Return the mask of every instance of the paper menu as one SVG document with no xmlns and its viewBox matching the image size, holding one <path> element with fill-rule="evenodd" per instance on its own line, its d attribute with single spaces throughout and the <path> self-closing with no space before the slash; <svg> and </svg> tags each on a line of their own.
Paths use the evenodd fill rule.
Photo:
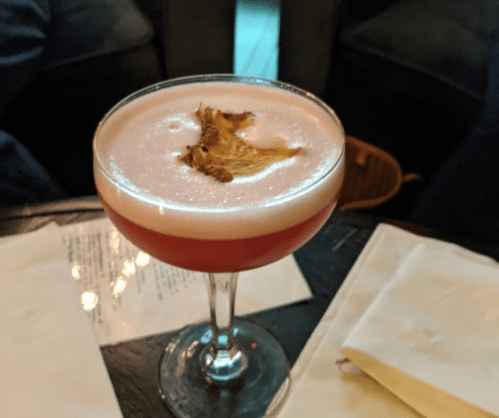
<svg viewBox="0 0 499 418">
<path fill-rule="evenodd" d="M 177 329 L 194 322 L 205 320 L 209 318 L 208 297 L 204 274 L 181 269 L 162 263 L 141 251 L 122 236 L 106 217 L 98 220 L 61 227 L 71 266 L 72 277 L 79 283 L 82 293 L 82 303 L 95 327 L 100 345 L 105 345 Z M 274 264 L 240 274 L 236 299 L 236 315 L 242 315 L 311 298 L 312 294 L 293 257 L 290 256 Z"/>
<path fill-rule="evenodd" d="M 11 237 L 1 243 L 0 260 L 0 416 L 5 417 L 61 418 L 74 417 L 118 418 L 122 415 L 105 367 L 93 330 L 79 304 L 79 290 L 69 272 L 69 265 L 58 226 L 52 225 L 33 233 Z"/>
</svg>

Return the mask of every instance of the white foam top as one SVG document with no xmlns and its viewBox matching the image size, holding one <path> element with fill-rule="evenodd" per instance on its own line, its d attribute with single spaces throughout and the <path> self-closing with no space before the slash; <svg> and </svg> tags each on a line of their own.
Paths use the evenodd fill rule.
<svg viewBox="0 0 499 418">
<path fill-rule="evenodd" d="M 193 238 L 216 239 L 243 238 L 277 231 L 305 220 L 322 208 L 332 199 L 342 182 L 344 133 L 336 117 L 309 100 L 296 94 L 274 87 L 236 83 L 209 82 L 183 85 L 156 91 L 133 101 L 111 114 L 99 128 L 95 138 L 95 175 L 97 188 L 105 200 L 120 214 L 141 225 L 168 234 Z M 263 148 L 284 145 L 289 148 L 302 147 L 305 153 L 272 165 L 263 172 L 247 177 L 236 177 L 231 183 L 221 183 L 181 162 L 178 157 L 186 152 L 186 146 L 195 144 L 200 139 L 200 124 L 194 114 L 201 104 L 227 112 L 251 111 L 254 115 L 254 125 L 236 133 L 248 143 Z"/>
</svg>

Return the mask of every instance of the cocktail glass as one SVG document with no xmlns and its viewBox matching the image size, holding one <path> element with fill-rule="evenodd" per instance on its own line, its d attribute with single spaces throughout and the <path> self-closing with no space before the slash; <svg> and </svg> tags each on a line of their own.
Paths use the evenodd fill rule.
<svg viewBox="0 0 499 418">
<path fill-rule="evenodd" d="M 272 334 L 257 324 L 241 319 L 233 319 L 238 272 L 266 265 L 278 260 L 297 250 L 312 238 L 324 224 L 335 207 L 344 172 L 344 132 L 338 119 L 330 108 L 314 96 L 298 88 L 279 82 L 255 78 L 229 75 L 190 76 L 168 81 L 145 88 L 125 98 L 109 111 L 98 126 L 94 139 L 94 170 L 97 190 L 108 215 L 117 228 L 134 244 L 158 259 L 175 266 L 207 273 L 207 280 L 211 321 L 189 326 L 179 332 L 163 351 L 159 366 L 159 381 L 160 393 L 168 408 L 177 416 L 183 418 L 206 417 L 257 417 L 272 414 L 285 397 L 289 384 L 289 364 L 282 346 Z M 284 199 L 277 198 L 262 210 L 262 216 L 271 216 L 267 209 L 277 208 L 281 205 L 295 205 L 294 211 L 301 212 L 304 205 L 315 205 L 315 199 L 303 199 L 309 192 L 322 198 L 311 216 L 281 230 L 238 239 L 208 239 L 170 235 L 141 226 L 131 220 L 118 207 L 120 199 L 109 202 L 103 190 L 111 191 L 116 195 L 141 200 L 130 186 L 114 178 L 101 147 L 102 129 L 114 113 L 136 100 L 163 89 L 194 83 L 215 83 L 243 83 L 247 85 L 263 85 L 289 92 L 310 102 L 335 123 L 340 133 L 340 150 L 323 175 L 298 193 L 289 195 Z M 241 215 L 240 225 L 250 221 Z"/>
</svg>

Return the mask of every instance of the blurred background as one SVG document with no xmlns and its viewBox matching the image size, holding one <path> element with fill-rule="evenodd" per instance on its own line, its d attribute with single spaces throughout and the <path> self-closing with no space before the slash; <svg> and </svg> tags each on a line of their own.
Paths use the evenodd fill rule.
<svg viewBox="0 0 499 418">
<path fill-rule="evenodd" d="M 278 61 L 280 10 L 280 0 L 263 0 L 259 1 L 251 0 L 237 0 L 236 4 L 235 23 L 234 74 L 262 77 L 272 79 L 277 79 L 278 75 Z"/>
<path fill-rule="evenodd" d="M 192 74 L 229 73 L 258 76 L 288 82 L 316 94 L 337 112 L 349 136 L 359 141 L 349 142 L 345 192 L 356 190 L 348 198 L 358 210 L 402 220 L 408 220 L 480 239 L 499 240 L 499 46 L 499 0 L 182 0 L 0 0 L 0 206 L 95 194 L 92 172 L 92 137 L 99 120 L 118 101 L 135 90 L 159 81 Z"/>
</svg>

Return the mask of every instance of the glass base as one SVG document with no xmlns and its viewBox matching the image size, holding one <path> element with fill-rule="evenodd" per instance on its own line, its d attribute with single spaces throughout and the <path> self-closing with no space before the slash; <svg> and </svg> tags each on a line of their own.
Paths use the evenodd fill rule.
<svg viewBox="0 0 499 418">
<path fill-rule="evenodd" d="M 244 320 L 235 320 L 233 328 L 235 341 L 240 350 L 247 356 L 248 366 L 243 375 L 230 382 L 218 383 L 209 383 L 201 371 L 200 358 L 205 351 L 205 347 L 211 342 L 212 332 L 209 323 L 197 324 L 182 330 L 167 346 L 160 361 L 159 374 L 160 393 L 167 407 L 179 418 L 195 418 L 199 417 L 222 418 L 230 417 L 249 418 L 263 417 L 272 414 L 279 407 L 289 388 L 289 363 L 281 345 L 267 330 L 251 322 Z"/>
</svg>

